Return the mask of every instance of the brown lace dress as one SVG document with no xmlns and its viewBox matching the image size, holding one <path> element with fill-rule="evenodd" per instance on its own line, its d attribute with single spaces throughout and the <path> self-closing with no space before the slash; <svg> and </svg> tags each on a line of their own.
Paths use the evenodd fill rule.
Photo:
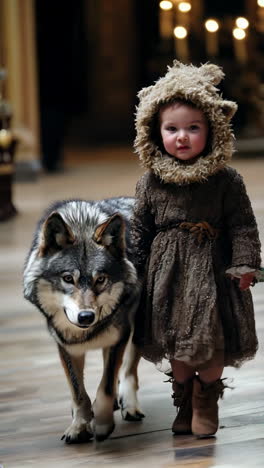
<svg viewBox="0 0 264 468">
<path fill-rule="evenodd" d="M 163 358 L 184 360 L 191 365 L 203 366 L 219 356 L 222 364 L 227 365 L 238 366 L 244 361 L 254 357 L 257 349 L 257 341 L 251 291 L 240 291 L 237 280 L 231 280 L 225 272 L 229 267 L 244 265 L 257 269 L 260 265 L 260 245 L 255 218 L 241 177 L 234 169 L 226 167 L 210 177 L 203 183 L 192 183 L 184 185 L 166 184 L 151 172 L 146 173 L 137 184 L 136 203 L 132 225 L 132 230 L 135 248 L 135 261 L 143 283 L 141 303 L 137 312 L 134 341 L 139 346 L 144 357 L 155 363 L 161 362 Z M 207 222 L 217 235 L 211 236 L 204 234 L 200 239 L 189 229 L 184 229 L 182 223 L 198 223 Z"/>
</svg>

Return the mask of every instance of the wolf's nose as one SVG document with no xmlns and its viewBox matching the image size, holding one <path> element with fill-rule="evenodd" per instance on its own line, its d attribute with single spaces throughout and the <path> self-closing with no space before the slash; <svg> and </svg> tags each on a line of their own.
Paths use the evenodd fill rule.
<svg viewBox="0 0 264 468">
<path fill-rule="evenodd" d="M 78 315 L 78 320 L 79 324 L 83 326 L 87 326 L 92 324 L 95 318 L 95 314 L 93 311 L 89 310 L 82 310 Z"/>
</svg>

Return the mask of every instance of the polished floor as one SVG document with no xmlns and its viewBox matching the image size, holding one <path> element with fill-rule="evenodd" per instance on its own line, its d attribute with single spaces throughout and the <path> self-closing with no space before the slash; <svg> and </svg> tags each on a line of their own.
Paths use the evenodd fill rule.
<svg viewBox="0 0 264 468">
<path fill-rule="evenodd" d="M 120 414 L 116 413 L 116 429 L 108 441 L 98 444 L 93 442 L 82 445 L 67 446 L 59 439 L 70 422 L 70 400 L 69 391 L 57 353 L 55 344 L 47 332 L 44 320 L 38 311 L 22 298 L 21 275 L 24 259 L 30 244 L 35 224 L 44 208 L 51 202 L 57 199 L 79 197 L 89 199 L 120 195 L 133 195 L 136 181 L 142 172 L 137 160 L 130 150 L 125 148 L 106 148 L 102 150 L 66 153 L 66 170 L 58 175 L 41 175 L 36 182 L 21 182 L 14 185 L 14 201 L 19 213 L 17 217 L 0 225 L 0 397 L 0 465 L 6 468 L 31 468 L 114 467 L 169 467 L 263 468 L 264 462 L 264 283 L 258 284 L 253 288 L 257 327 L 260 345 L 256 358 L 243 366 L 240 370 L 226 369 L 225 373 L 234 389 L 226 391 L 224 399 L 220 404 L 220 428 L 215 439 L 196 440 L 193 436 L 172 437 L 170 427 L 176 413 L 172 405 L 170 383 L 164 383 L 165 377 L 149 363 L 142 360 L 139 367 L 140 383 L 139 399 L 147 418 L 139 423 L 130 423 L 121 420 Z M 255 160 L 236 160 L 232 163 L 244 176 L 260 228 L 262 243 L 264 239 L 264 158 Z M 99 351 L 92 351 L 87 357 L 85 380 L 88 392 L 93 399 L 101 370 L 101 356 Z"/>
</svg>

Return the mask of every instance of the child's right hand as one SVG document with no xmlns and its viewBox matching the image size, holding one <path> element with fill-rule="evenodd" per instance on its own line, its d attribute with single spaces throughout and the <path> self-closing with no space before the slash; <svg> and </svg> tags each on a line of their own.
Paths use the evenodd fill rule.
<svg viewBox="0 0 264 468">
<path fill-rule="evenodd" d="M 242 291 L 248 289 L 253 282 L 255 277 L 255 274 L 253 273 L 244 273 L 246 274 L 242 275 L 239 281 L 239 287 Z"/>
</svg>

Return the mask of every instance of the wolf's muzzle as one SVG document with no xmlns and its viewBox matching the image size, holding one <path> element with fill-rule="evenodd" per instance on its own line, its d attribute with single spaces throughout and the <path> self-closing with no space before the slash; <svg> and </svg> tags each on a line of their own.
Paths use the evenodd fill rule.
<svg viewBox="0 0 264 468">
<path fill-rule="evenodd" d="M 93 310 L 82 310 L 78 315 L 78 322 L 80 326 L 85 327 L 90 325 L 94 322 L 95 318 L 95 314 Z"/>
</svg>

